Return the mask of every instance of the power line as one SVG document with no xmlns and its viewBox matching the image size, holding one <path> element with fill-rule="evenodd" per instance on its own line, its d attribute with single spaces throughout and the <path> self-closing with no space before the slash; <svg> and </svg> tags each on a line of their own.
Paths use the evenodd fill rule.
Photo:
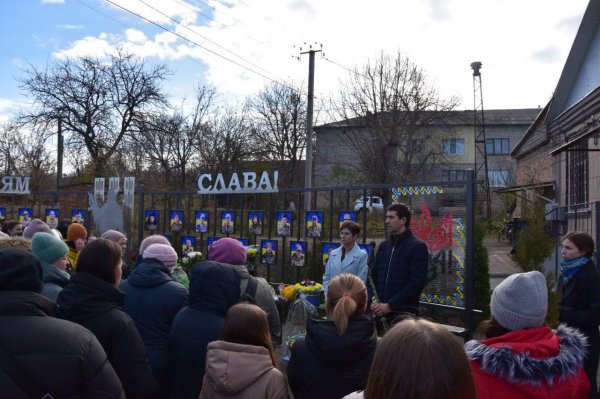
<svg viewBox="0 0 600 399">
<path fill-rule="evenodd" d="M 266 73 L 274 75 L 268 71 L 237 54 L 229 50 L 223 46 L 210 39 L 207 37 L 200 34 L 186 25 L 167 15 L 161 11 L 152 6 L 143 0 L 138 0 L 138 1 L 167 18 L 176 24 L 181 26 L 187 30 L 211 43 L 227 52 L 232 55 L 236 57 Z M 277 78 L 278 81 L 283 79 Z"/>
<path fill-rule="evenodd" d="M 286 83 L 283 83 L 277 80 L 243 65 L 236 61 L 229 58 L 194 41 L 157 23 L 143 16 L 116 3 L 111 0 L 104 0 L 113 5 L 150 23 L 155 26 L 180 38 L 195 45 L 196 46 L 205 50 L 214 55 L 257 75 L 275 83 L 281 84 L 292 89 L 297 90 L 297 89 Z"/>
</svg>

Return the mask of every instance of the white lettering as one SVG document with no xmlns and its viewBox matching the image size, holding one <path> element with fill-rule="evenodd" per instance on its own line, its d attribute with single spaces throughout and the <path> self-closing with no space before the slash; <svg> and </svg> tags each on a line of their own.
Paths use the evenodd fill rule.
<svg viewBox="0 0 600 399">
<path fill-rule="evenodd" d="M 18 177 L 14 176 L 13 181 L 17 184 L 15 184 L 17 192 L 25 194 L 25 193 L 29 193 L 29 183 L 30 177 Z"/>
<path fill-rule="evenodd" d="M 257 186 L 256 185 L 256 173 L 254 172 L 245 172 L 243 173 L 244 179 L 244 189 L 247 190 L 255 190 Z"/>
<path fill-rule="evenodd" d="M 212 182 L 212 178 L 210 174 L 202 174 L 198 179 L 198 183 L 199 193 L 207 192 L 212 190 L 212 185 L 207 186 L 209 187 L 204 187 L 203 181 L 207 179 L 209 183 Z"/>
<path fill-rule="evenodd" d="M 215 183 L 214 190 L 214 191 L 219 192 L 223 192 L 227 191 L 226 188 L 223 176 L 220 172 L 217 176 Z"/>
<path fill-rule="evenodd" d="M 230 180 L 228 190 L 231 191 L 238 191 L 241 189 L 240 184 L 240 182 L 237 173 L 233 173 Z M 234 187 L 235 185 L 235 189 Z"/>
<path fill-rule="evenodd" d="M 269 176 L 267 171 L 264 171 L 261 176 L 260 180 L 258 184 L 258 191 L 267 191 L 267 192 L 272 190 L 272 187 L 269 180 Z M 264 189 L 263 187 L 264 184 Z"/>
<path fill-rule="evenodd" d="M 30 177 L 7 176 L 3 176 L 1 182 L 2 180 L 2 188 L 0 189 L 0 193 L 5 194 L 30 194 L 29 185 Z"/>
<path fill-rule="evenodd" d="M 257 184 L 257 174 L 254 172 L 243 172 L 243 186 L 241 183 L 239 173 L 233 173 L 230 178 L 228 186 L 226 184 L 222 173 L 219 173 L 214 180 L 214 185 L 206 185 L 206 182 L 213 183 L 213 176 L 210 174 L 202 174 L 198 179 L 198 193 L 205 194 L 252 193 L 261 193 L 278 192 L 278 179 L 279 175 L 278 171 L 274 171 L 271 179 L 267 171 L 263 171 Z"/>
<path fill-rule="evenodd" d="M 1 190 L 3 192 L 4 192 L 8 193 L 12 191 L 12 176 L 5 176 L 2 178 L 2 182 L 3 186 Z"/>
</svg>

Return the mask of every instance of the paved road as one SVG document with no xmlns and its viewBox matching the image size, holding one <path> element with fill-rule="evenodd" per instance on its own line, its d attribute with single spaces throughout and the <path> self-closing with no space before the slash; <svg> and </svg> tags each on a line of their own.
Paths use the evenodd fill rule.
<svg viewBox="0 0 600 399">
<path fill-rule="evenodd" d="M 490 286 L 492 290 L 502 281 L 511 274 L 521 272 L 521 270 L 510 257 L 510 252 L 512 248 L 511 244 L 498 242 L 497 237 L 486 237 L 484 240 L 484 245 L 488 250 L 489 264 Z"/>
</svg>

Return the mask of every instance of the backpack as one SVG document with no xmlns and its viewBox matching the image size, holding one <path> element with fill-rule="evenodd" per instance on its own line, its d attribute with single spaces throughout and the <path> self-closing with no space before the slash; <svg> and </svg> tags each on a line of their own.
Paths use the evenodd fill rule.
<svg viewBox="0 0 600 399">
<path fill-rule="evenodd" d="M 247 302 L 252 304 L 256 304 L 256 295 L 258 284 L 257 279 L 254 277 L 249 275 L 248 277 L 248 281 L 247 286 L 245 291 L 240 297 L 239 302 Z"/>
</svg>

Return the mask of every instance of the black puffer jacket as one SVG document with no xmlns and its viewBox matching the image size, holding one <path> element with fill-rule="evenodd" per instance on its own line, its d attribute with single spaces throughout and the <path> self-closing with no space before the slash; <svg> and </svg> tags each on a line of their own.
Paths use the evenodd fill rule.
<svg viewBox="0 0 600 399">
<path fill-rule="evenodd" d="M 313 318 L 308 320 L 306 337 L 297 340 L 292 347 L 290 361 L 287 371 L 290 386 L 295 399 L 332 399 L 341 398 L 350 393 L 365 388 L 368 374 L 377 341 L 377 337 L 372 318 L 364 315 L 358 315 L 351 319 L 346 333 L 340 337 L 333 321 Z"/>
<path fill-rule="evenodd" d="M 82 272 L 71 276 L 71 282 L 59 294 L 57 302 L 59 306 L 58 316 L 82 325 L 94 333 L 106 351 L 109 360 L 122 382 L 127 398 L 147 398 L 155 396 L 156 384 L 146 355 L 146 351 L 138 331 L 132 319 L 121 309 L 124 299 L 124 294 L 111 284 L 86 272 Z"/>
<path fill-rule="evenodd" d="M 192 269 L 190 281 L 190 291 L 189 304 L 179 311 L 174 320 L 169 339 L 169 350 L 171 357 L 171 368 L 173 379 L 171 394 L 173 399 L 197 399 L 201 391 L 208 343 L 218 339 L 222 329 L 226 312 L 233 305 L 239 301 L 240 295 L 240 274 L 231 266 L 206 261 L 196 264 Z"/>
<path fill-rule="evenodd" d="M 120 288 L 125 294 L 124 311 L 134 320 L 146 348 L 149 360 L 159 387 L 159 391 L 164 395 L 169 391 L 171 383 L 169 368 L 168 339 L 174 317 L 187 301 L 188 291 L 183 285 L 173 280 L 167 268 L 159 261 L 155 259 L 143 259 L 130 275 L 128 279 L 121 282 Z"/>
<path fill-rule="evenodd" d="M 80 325 L 52 317 L 57 307 L 51 300 L 39 294 L 25 291 L 0 291 L 0 342 L 23 368 L 35 379 L 40 387 L 47 390 L 56 398 L 124 398 L 123 389 L 100 344 L 94 335 Z M 18 399 L 27 397 L 4 372 L 0 369 L 0 396 L 4 398 Z"/>
</svg>

